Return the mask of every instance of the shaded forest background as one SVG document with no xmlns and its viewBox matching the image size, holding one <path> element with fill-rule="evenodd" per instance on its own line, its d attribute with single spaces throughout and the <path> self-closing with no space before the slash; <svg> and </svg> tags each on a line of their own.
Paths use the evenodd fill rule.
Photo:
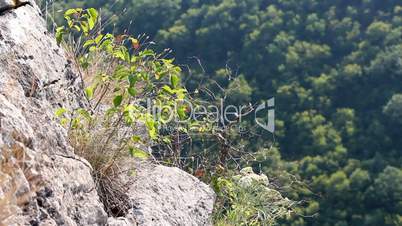
<svg viewBox="0 0 402 226">
<path fill-rule="evenodd" d="M 280 223 L 287 225 L 402 225 L 402 2 L 398 0 L 231 0 L 126 0 L 117 1 L 103 0 L 80 1 L 58 1 L 48 10 L 76 7 L 89 7 L 102 8 L 102 16 L 109 19 L 106 29 L 122 34 L 126 28 L 130 34 L 146 34 L 157 43 L 158 48 L 171 48 L 178 64 L 189 66 L 192 71 L 187 80 L 189 89 L 194 89 L 200 84 L 207 85 L 215 81 L 229 90 L 229 101 L 238 104 L 254 103 L 272 97 L 276 97 L 276 127 L 274 148 L 268 148 L 271 142 L 262 137 L 246 144 L 248 150 L 256 153 L 261 170 L 273 178 L 281 178 L 281 173 L 288 172 L 306 182 L 308 189 L 301 187 L 285 190 L 291 198 L 307 200 L 297 216 Z"/>
</svg>

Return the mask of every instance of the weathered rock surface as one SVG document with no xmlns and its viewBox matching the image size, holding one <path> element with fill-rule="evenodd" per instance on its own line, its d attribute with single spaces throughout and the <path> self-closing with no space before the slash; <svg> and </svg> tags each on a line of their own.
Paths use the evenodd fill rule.
<svg viewBox="0 0 402 226">
<path fill-rule="evenodd" d="M 79 80 L 71 61 L 67 59 L 63 50 L 56 45 L 54 38 L 47 34 L 45 24 L 34 2 L 14 8 L 7 5 L 14 1 L 0 0 L 0 8 L 8 9 L 0 14 L 0 164 L 0 202 L 11 193 L 16 201 L 16 207 L 11 210 L 7 219 L 1 215 L 5 210 L 0 210 L 0 224 L 11 225 L 114 225 L 197 225 L 208 225 L 215 196 L 209 187 L 190 175 L 178 169 L 146 164 L 138 168 L 134 181 L 130 188 L 129 196 L 135 206 L 125 218 L 117 218 L 108 217 L 98 196 L 91 174 L 91 167 L 86 161 L 75 155 L 67 140 L 67 131 L 54 121 L 54 113 L 60 106 L 71 110 L 82 105 L 78 90 Z M 14 168 L 8 171 L 5 166 Z"/>
<path fill-rule="evenodd" d="M 160 226 L 179 225 L 187 226 L 194 225 L 211 225 L 210 218 L 215 198 L 215 195 L 211 188 L 194 177 L 177 168 L 167 167 L 159 165 L 145 164 L 144 163 L 136 165 L 135 177 L 129 190 L 129 196 L 133 203 L 134 209 L 127 215 L 136 217 L 138 225 L 144 226 L 149 225 L 162 225 Z"/>
<path fill-rule="evenodd" d="M 67 144 L 66 131 L 53 120 L 55 110 L 62 106 L 72 109 L 80 105 L 77 89 L 77 76 L 71 64 L 65 57 L 64 53 L 47 33 L 45 25 L 37 8 L 33 5 L 25 5 L 4 13 L 0 17 L 0 118 L 1 122 L 0 133 L 0 149 L 2 153 L 9 151 L 24 156 L 17 160 L 23 174 L 18 174 L 18 188 L 20 197 L 29 191 L 33 191 L 27 204 L 19 208 L 10 225 L 85 225 L 101 225 L 106 223 L 107 216 L 95 190 L 90 167 L 72 153 L 72 148 Z M 31 178 L 40 178 L 40 186 L 34 183 Z"/>
<path fill-rule="evenodd" d="M 16 7 L 22 6 L 28 4 L 32 4 L 32 0 L 0 0 L 0 13 L 7 11 L 11 9 L 18 8 Z"/>
</svg>

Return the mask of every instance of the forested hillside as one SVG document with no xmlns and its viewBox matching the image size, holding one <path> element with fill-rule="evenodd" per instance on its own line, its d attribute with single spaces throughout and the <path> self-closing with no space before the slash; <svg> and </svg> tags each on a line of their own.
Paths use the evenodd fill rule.
<svg viewBox="0 0 402 226">
<path fill-rule="evenodd" d="M 277 172 L 289 172 L 304 181 L 309 189 L 291 189 L 293 199 L 306 201 L 300 213 L 282 224 L 295 225 L 402 225 L 402 22 L 402 2 L 398 0 L 207 0 L 124 0 L 115 2 L 104 0 L 60 1 L 54 5 L 55 11 L 76 6 L 102 8 L 102 16 L 111 20 L 106 29 L 122 33 L 126 29 L 133 34 L 147 33 L 157 44 L 158 48 L 171 48 L 177 63 L 191 68 L 191 75 L 187 80 L 189 89 L 195 89 L 198 82 L 217 81 L 229 90 L 235 80 L 241 86 L 231 91 L 232 101 L 240 104 L 253 103 L 276 97 L 276 141 L 273 148 L 267 149 L 263 142 L 268 138 L 261 137 L 259 141 L 248 145 L 249 151 L 268 157 L 259 159 L 264 172 L 275 179 Z M 237 80 L 226 79 L 237 76 Z"/>
</svg>

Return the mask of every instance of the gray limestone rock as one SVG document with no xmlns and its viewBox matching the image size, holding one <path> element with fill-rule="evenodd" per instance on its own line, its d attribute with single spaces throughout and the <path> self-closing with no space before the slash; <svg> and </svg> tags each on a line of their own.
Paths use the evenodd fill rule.
<svg viewBox="0 0 402 226">
<path fill-rule="evenodd" d="M 67 141 L 66 130 L 59 125 L 54 118 L 54 112 L 61 106 L 71 109 L 81 105 L 78 92 L 77 77 L 72 65 L 66 57 L 62 49 L 57 46 L 54 38 L 48 35 L 44 21 L 35 5 L 25 5 L 0 15 L 0 151 L 2 159 L 6 153 L 13 153 L 18 155 L 15 160 L 21 172 L 13 174 L 16 187 L 15 196 L 20 197 L 29 196 L 25 203 L 20 203 L 13 216 L 9 218 L 10 225 L 106 225 L 107 216 L 95 190 L 90 167 L 72 153 L 72 149 Z M 0 184 L 0 190 L 7 190 L 6 183 Z M 2 6 L 9 1 L 0 1 Z"/>
<path fill-rule="evenodd" d="M 211 188 L 196 178 L 177 168 L 158 165 L 154 165 L 147 163 L 136 163 L 133 183 L 130 187 L 129 192 L 129 196 L 133 203 L 133 210 L 127 215 L 134 216 L 137 221 L 138 225 L 161 225 L 159 226 L 180 225 L 186 226 L 195 225 L 211 225 L 211 216 L 215 199 L 215 194 Z"/>
</svg>

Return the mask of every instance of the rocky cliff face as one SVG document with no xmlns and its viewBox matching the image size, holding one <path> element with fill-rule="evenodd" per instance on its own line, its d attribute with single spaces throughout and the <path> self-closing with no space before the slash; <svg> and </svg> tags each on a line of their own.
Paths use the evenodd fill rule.
<svg viewBox="0 0 402 226">
<path fill-rule="evenodd" d="M 48 34 L 39 10 L 34 2 L 18 1 L 24 3 L 15 5 L 15 1 L 0 0 L 0 168 L 0 225 L 178 225 L 209 225 L 215 195 L 209 187 L 190 175 L 178 169 L 144 163 L 136 166 L 137 174 L 127 179 L 131 181 L 128 196 L 133 207 L 126 216 L 119 218 L 108 217 L 96 191 L 91 172 L 91 166 L 87 161 L 75 155 L 67 140 L 67 131 L 54 121 L 54 113 L 57 108 L 62 107 L 73 109 L 82 105 L 79 89 L 79 79 L 71 62 L 65 56 L 63 50 L 57 46 L 52 36 Z"/>
</svg>

